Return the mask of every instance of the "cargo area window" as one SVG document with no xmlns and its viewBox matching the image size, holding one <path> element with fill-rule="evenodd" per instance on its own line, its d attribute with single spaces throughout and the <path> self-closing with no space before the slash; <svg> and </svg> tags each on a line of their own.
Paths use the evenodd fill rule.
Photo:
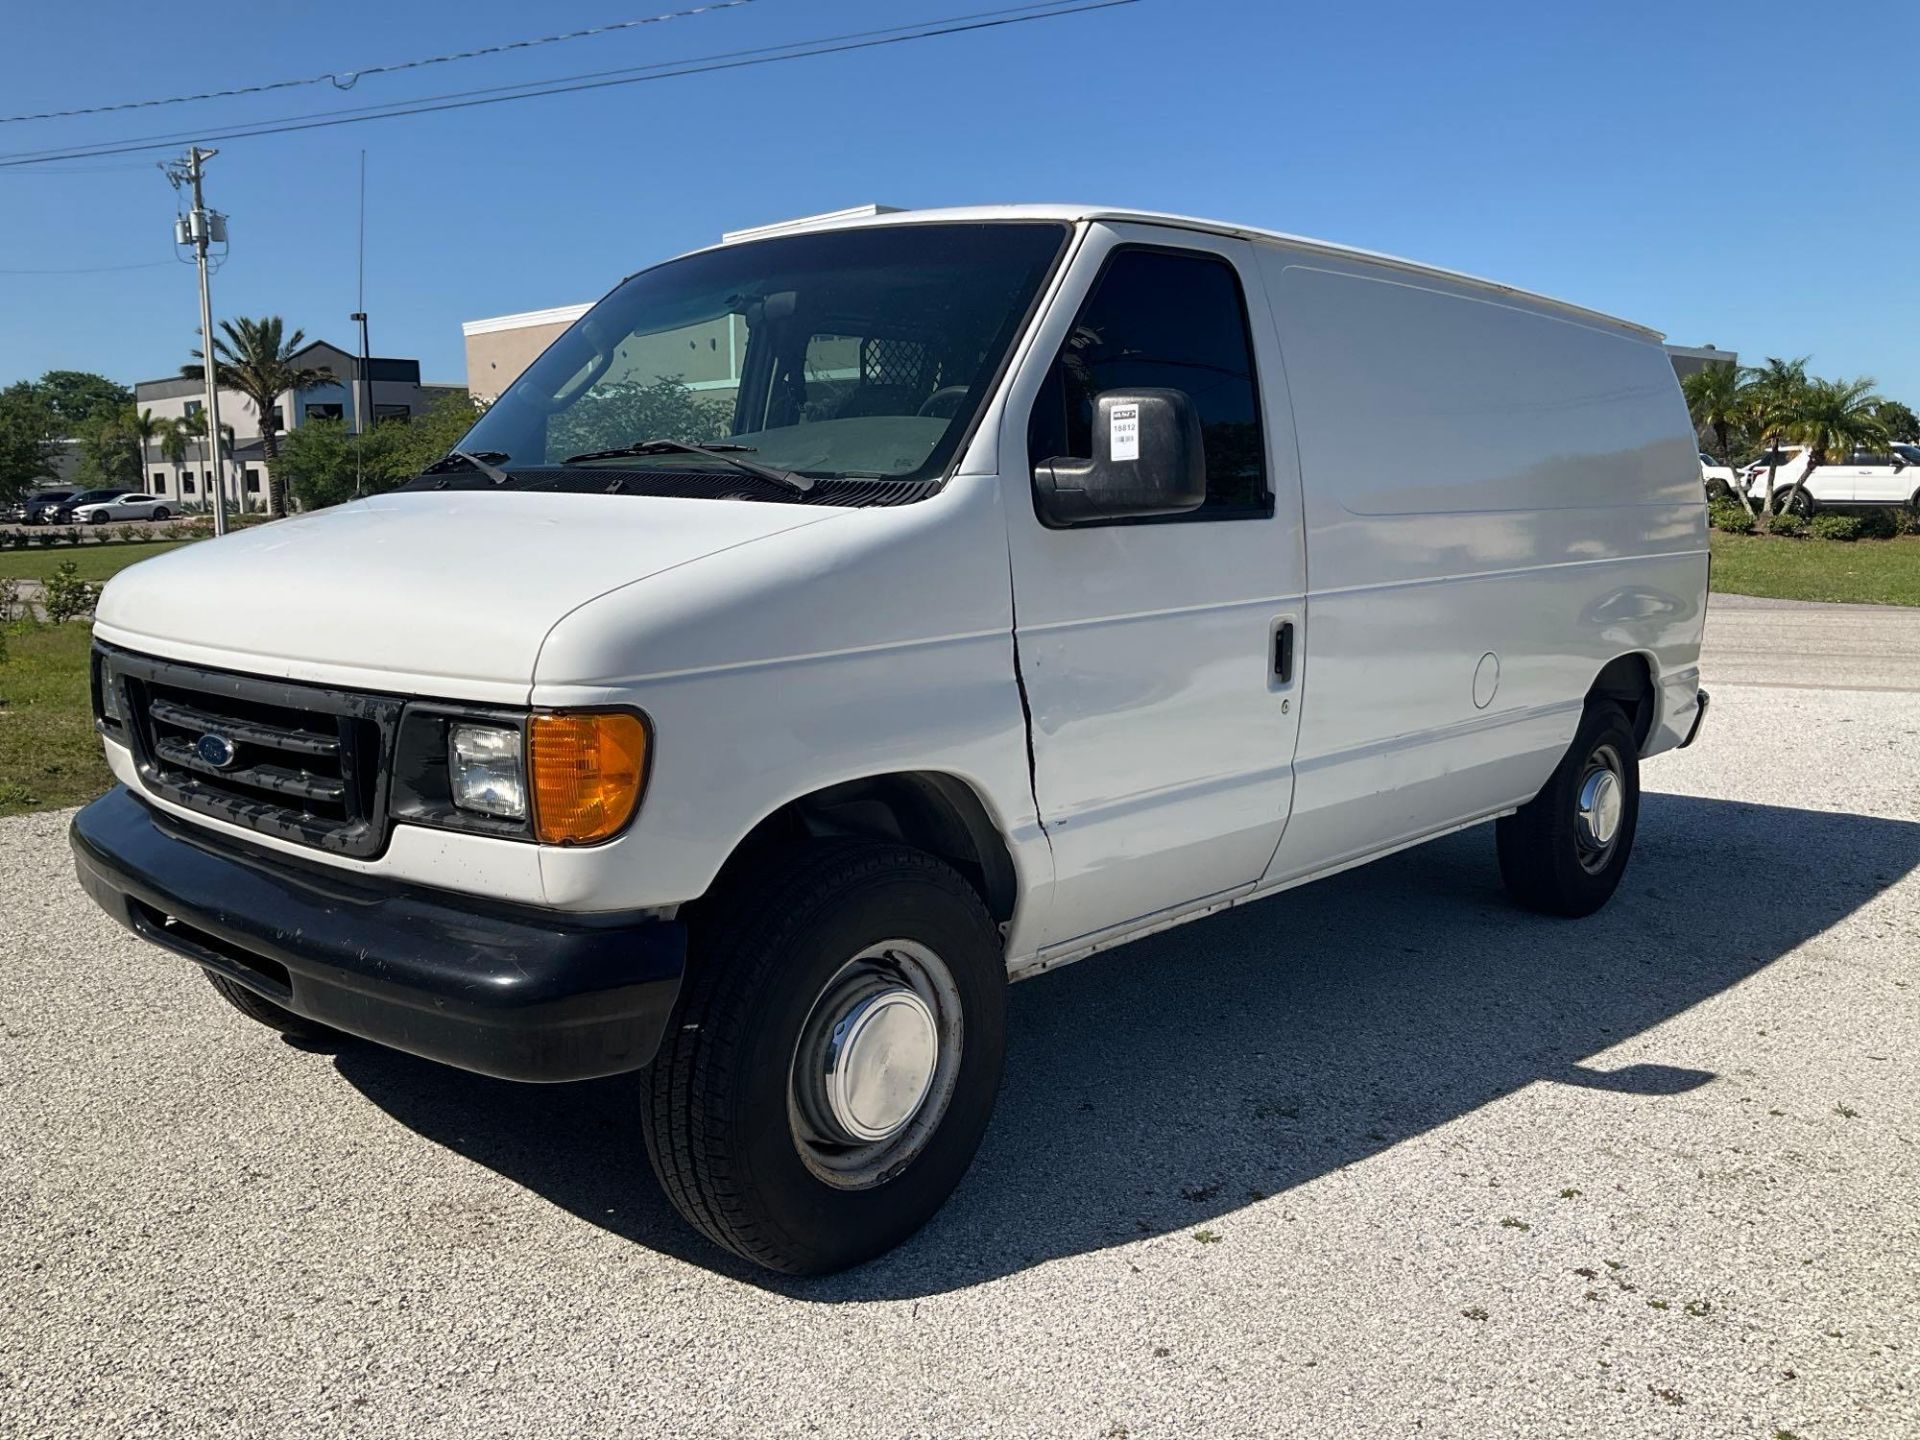
<svg viewBox="0 0 1920 1440">
<path fill-rule="evenodd" d="M 1193 252 L 1124 246 L 1111 255 L 1083 306 L 1035 402 L 1028 431 L 1029 467 L 1057 454 L 1091 459 L 1094 401 L 1102 391 L 1163 387 L 1186 391 L 1199 413 L 1206 447 L 1207 497 L 1198 511 L 1168 519 L 1125 523 L 1160 523 L 1266 517 L 1274 512 L 1267 480 L 1258 386 L 1242 289 L 1235 268 L 1222 257 Z"/>
</svg>

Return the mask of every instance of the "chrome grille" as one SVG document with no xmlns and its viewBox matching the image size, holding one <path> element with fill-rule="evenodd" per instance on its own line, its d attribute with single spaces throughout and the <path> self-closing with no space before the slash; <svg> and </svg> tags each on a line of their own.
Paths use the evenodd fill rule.
<svg viewBox="0 0 1920 1440">
<path fill-rule="evenodd" d="M 101 684 L 115 686 L 144 783 L 157 794 L 195 811 L 288 840 L 363 859 L 380 852 L 386 840 L 386 770 L 402 702 L 397 698 L 248 676 L 163 661 L 102 646 Z"/>
</svg>

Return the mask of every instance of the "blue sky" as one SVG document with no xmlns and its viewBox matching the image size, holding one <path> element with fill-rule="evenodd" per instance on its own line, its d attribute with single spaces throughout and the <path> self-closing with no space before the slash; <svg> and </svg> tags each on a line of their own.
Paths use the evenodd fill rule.
<svg viewBox="0 0 1920 1440">
<path fill-rule="evenodd" d="M 214 283 L 217 315 L 278 313 L 310 335 L 351 343 L 358 154 L 368 150 L 368 302 L 377 353 L 420 356 L 428 379 L 463 380 L 462 319 L 590 299 L 626 272 L 744 225 L 874 200 L 903 206 L 1066 199 L 1208 214 L 1407 255 L 1554 294 L 1748 356 L 1812 354 L 1816 373 L 1876 375 L 1885 391 L 1920 407 L 1920 7 L 1907 0 L 1815 6 L 1778 0 L 1662 3 L 1296 5 L 1253 0 L 1148 0 L 1122 9 L 879 50 L 409 119 L 221 143 L 208 195 L 232 217 L 232 255 Z M 192 12 L 140 4 L 14 6 L 0 60 L 0 114 L 60 109 L 357 68 L 680 8 L 690 0 L 465 1 L 459 5 L 335 2 L 222 11 L 211 35 L 193 30 Z M 55 368 L 95 369 L 127 381 L 173 372 L 195 340 L 192 269 L 170 263 L 173 195 L 147 154 L 0 172 L 0 384 Z M 348 95 L 326 88 L 107 116 L 0 125 L 0 153 L 100 141 L 693 56 L 989 9 L 997 0 L 761 0 L 725 12 L 408 75 L 366 78 Z M 13 273 L 152 263 L 153 267 L 88 274 Z"/>
</svg>

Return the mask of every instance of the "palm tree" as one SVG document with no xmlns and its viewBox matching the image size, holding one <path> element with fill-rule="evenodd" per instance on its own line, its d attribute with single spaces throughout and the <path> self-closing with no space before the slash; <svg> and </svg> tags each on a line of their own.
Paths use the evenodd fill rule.
<svg viewBox="0 0 1920 1440">
<path fill-rule="evenodd" d="M 189 435 L 184 419 L 177 418 L 164 422 L 158 437 L 162 457 L 177 468 L 184 462 Z"/>
<path fill-rule="evenodd" d="M 146 473 L 150 460 L 150 447 L 157 440 L 161 440 L 170 428 L 170 421 L 155 416 L 146 408 L 129 414 L 127 429 L 139 447 L 143 490 L 148 488 L 151 480 Z"/>
<path fill-rule="evenodd" d="M 1887 427 L 1879 412 L 1886 401 L 1875 392 L 1875 380 L 1864 377 L 1851 380 L 1809 380 L 1804 384 L 1795 407 L 1785 418 L 1781 431 L 1788 440 L 1808 446 L 1807 462 L 1784 498 L 1782 508 L 1791 511 L 1802 488 L 1818 467 L 1838 457 L 1844 460 L 1857 447 L 1886 441 Z"/>
<path fill-rule="evenodd" d="M 224 476 L 219 473 L 222 467 L 213 461 L 207 441 L 207 425 L 204 411 L 194 411 L 173 420 L 161 440 L 163 454 L 176 466 L 184 461 L 188 442 L 197 442 L 204 469 L 205 493 L 210 504 L 224 503 Z M 222 444 L 230 455 L 235 441 L 234 426 L 223 423 L 220 428 Z"/>
<path fill-rule="evenodd" d="M 264 460 L 268 471 L 269 511 L 286 514 L 285 485 L 278 473 L 278 399 L 287 392 L 300 390 L 333 378 L 327 370 L 296 366 L 292 358 L 305 346 L 304 332 L 297 330 L 283 338 L 283 320 L 278 316 L 255 319 L 242 318 L 220 322 L 221 335 L 213 337 L 212 348 L 217 383 L 247 396 L 259 414 Z M 203 364 L 183 365 L 181 374 L 188 378 L 203 378 Z M 195 360 L 205 361 L 203 353 L 195 350 Z"/>
<path fill-rule="evenodd" d="M 1745 376 L 1733 364 L 1708 364 L 1682 381 L 1682 388 L 1698 435 L 1712 434 L 1716 456 L 1724 463 L 1731 464 L 1731 433 L 1743 419 Z M 1749 514 L 1753 513 L 1753 504 L 1742 488 L 1735 486 L 1735 492 Z"/>
<path fill-rule="evenodd" d="M 1805 369 L 1808 356 L 1786 361 L 1770 356 L 1764 365 L 1747 369 L 1742 388 L 1742 414 L 1746 428 L 1758 439 L 1768 460 L 1768 471 L 1762 513 L 1772 516 L 1778 463 L 1778 448 L 1786 422 L 1798 409 L 1807 385 Z"/>
<path fill-rule="evenodd" d="M 172 423 L 170 435 L 162 438 L 163 450 L 176 466 L 184 461 L 188 442 L 199 442 L 203 465 L 207 451 L 206 440 L 207 427 L 204 412 L 195 410 L 176 418 Z M 211 471 L 203 471 L 203 479 L 207 484 L 203 493 L 209 496 L 216 495 Z"/>
</svg>

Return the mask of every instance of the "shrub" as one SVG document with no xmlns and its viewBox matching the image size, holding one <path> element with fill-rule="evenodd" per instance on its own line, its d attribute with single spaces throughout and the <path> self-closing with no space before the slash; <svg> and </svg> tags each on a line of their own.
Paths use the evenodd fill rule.
<svg viewBox="0 0 1920 1440">
<path fill-rule="evenodd" d="M 1808 523 L 1802 516 L 1789 513 L 1784 513 L 1771 517 L 1768 527 L 1768 534 L 1783 537 L 1801 537 L 1806 535 Z"/>
<path fill-rule="evenodd" d="M 1891 539 L 1905 533 L 1908 517 L 1906 510 L 1888 507 L 1866 511 L 1857 520 L 1859 537 L 1870 539 Z"/>
<path fill-rule="evenodd" d="M 1752 534 L 1756 527 L 1756 518 L 1747 512 L 1743 506 L 1736 501 L 1726 501 L 1713 503 L 1709 508 L 1709 522 L 1713 528 L 1731 534 Z"/>
<path fill-rule="evenodd" d="M 1815 516 L 1810 522 L 1809 529 L 1814 536 L 1827 540 L 1849 542 L 1857 540 L 1864 531 L 1861 519 L 1849 515 L 1824 513 Z"/>
<path fill-rule="evenodd" d="M 78 579 L 76 562 L 69 560 L 61 563 L 43 585 L 42 604 L 49 621 L 59 623 L 93 612 L 102 586 Z"/>
</svg>

